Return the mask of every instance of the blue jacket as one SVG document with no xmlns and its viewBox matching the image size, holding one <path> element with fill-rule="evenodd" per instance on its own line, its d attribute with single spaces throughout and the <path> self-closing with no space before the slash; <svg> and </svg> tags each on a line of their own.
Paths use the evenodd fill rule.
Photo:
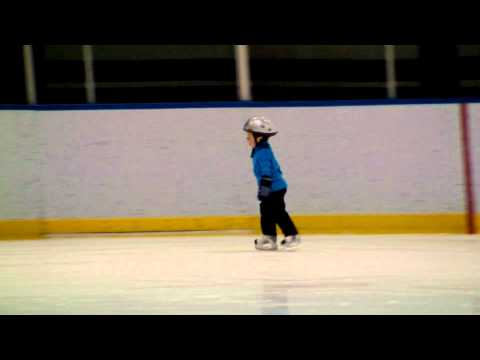
<svg viewBox="0 0 480 360">
<path fill-rule="evenodd" d="M 254 174 L 255 174 L 259 187 L 262 177 L 268 177 L 272 179 L 272 185 L 271 192 L 287 189 L 288 184 L 283 178 L 281 169 L 274 155 L 271 147 L 268 142 L 260 142 L 253 150 L 251 156 L 253 163 Z"/>
</svg>

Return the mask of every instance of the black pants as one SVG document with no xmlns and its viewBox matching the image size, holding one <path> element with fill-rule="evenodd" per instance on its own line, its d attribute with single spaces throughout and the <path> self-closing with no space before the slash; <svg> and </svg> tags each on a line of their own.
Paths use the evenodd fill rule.
<svg viewBox="0 0 480 360">
<path fill-rule="evenodd" d="M 297 235 L 298 232 L 294 224 L 286 210 L 286 205 L 284 199 L 286 193 L 286 189 L 274 192 L 272 192 L 268 198 L 260 203 L 261 223 L 262 231 L 264 235 L 277 236 L 276 225 L 277 223 L 285 236 Z"/>
</svg>

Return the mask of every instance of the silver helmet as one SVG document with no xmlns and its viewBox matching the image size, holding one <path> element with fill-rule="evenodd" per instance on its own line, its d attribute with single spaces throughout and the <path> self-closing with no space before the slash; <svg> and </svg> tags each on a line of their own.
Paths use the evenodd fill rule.
<svg viewBox="0 0 480 360">
<path fill-rule="evenodd" d="M 278 132 L 272 122 L 268 118 L 261 116 L 256 116 L 249 119 L 245 124 L 243 128 L 244 131 L 269 136 L 275 136 Z"/>
</svg>

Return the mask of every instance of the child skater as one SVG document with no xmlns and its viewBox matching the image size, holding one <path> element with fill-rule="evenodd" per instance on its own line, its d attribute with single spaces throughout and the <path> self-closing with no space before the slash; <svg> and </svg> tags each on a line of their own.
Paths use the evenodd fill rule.
<svg viewBox="0 0 480 360">
<path fill-rule="evenodd" d="M 263 238 L 255 240 L 255 246 L 257 250 L 267 250 L 272 251 L 277 250 L 277 236 L 276 225 L 277 223 L 286 237 L 280 244 L 285 248 L 294 248 L 298 246 L 301 240 L 294 224 L 286 210 L 286 206 L 284 198 L 287 191 L 287 184 L 282 176 L 282 172 L 269 143 L 268 139 L 278 133 L 270 120 L 264 117 L 253 117 L 246 122 L 243 129 L 247 134 L 248 143 L 252 149 L 251 157 L 253 161 L 253 168 L 257 181 L 259 187 L 257 197 L 260 202 L 261 226 Z"/>
</svg>

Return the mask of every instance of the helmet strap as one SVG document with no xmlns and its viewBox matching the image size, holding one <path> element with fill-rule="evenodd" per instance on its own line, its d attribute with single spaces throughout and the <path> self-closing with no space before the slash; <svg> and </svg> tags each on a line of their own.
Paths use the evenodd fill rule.
<svg viewBox="0 0 480 360">
<path fill-rule="evenodd" d="M 263 134 L 258 134 L 254 133 L 253 135 L 254 135 L 256 145 L 257 144 L 261 144 L 259 143 L 266 142 L 268 140 L 268 136 Z"/>
</svg>

